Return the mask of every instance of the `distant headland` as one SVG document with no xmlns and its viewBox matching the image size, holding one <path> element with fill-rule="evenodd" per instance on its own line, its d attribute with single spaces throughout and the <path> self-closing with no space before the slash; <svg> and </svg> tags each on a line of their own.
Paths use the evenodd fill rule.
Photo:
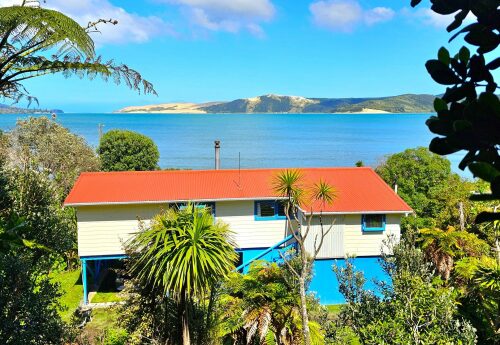
<svg viewBox="0 0 500 345">
<path fill-rule="evenodd" d="M 266 95 L 223 102 L 193 103 L 167 103 L 138 106 L 130 106 L 114 111 L 118 113 L 203 113 L 361 113 L 428 113 L 433 111 L 433 103 L 435 96 L 428 94 L 407 94 L 395 96 L 371 98 L 309 98 L 298 96 L 289 96 L 269 94 Z"/>
<path fill-rule="evenodd" d="M 4 104 L 0 104 L 0 114 L 55 114 L 53 113 L 58 114 L 63 113 L 63 110 L 57 109 L 48 109 L 28 108 L 24 108 L 6 105 Z"/>
</svg>

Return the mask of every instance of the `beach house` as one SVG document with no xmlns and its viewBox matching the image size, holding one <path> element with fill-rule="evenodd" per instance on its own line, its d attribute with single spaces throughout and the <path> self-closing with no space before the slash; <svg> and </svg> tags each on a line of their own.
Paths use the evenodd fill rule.
<svg viewBox="0 0 500 345">
<path fill-rule="evenodd" d="M 189 170 L 130 172 L 91 172 L 81 174 L 65 201 L 65 205 L 76 208 L 78 227 L 78 254 L 81 260 L 84 291 L 84 303 L 88 302 L 87 274 L 98 275 L 107 260 L 125 259 L 124 243 L 139 230 L 139 220 L 146 221 L 163 209 L 174 206 L 178 207 L 191 202 L 209 207 L 215 219 L 227 223 L 234 233 L 237 250 L 240 255 L 239 269 L 245 271 L 254 259 L 278 260 L 278 251 L 294 243 L 288 229 L 282 203 L 273 190 L 272 181 L 283 169 L 237 169 L 232 170 Z M 382 274 L 376 259 L 380 257 L 383 240 L 389 237 L 399 239 L 401 218 L 413 211 L 371 168 L 300 168 L 305 181 L 316 182 L 322 180 L 335 187 L 337 194 L 336 200 L 330 205 L 312 206 L 299 211 L 312 216 L 310 238 L 320 231 L 319 216 L 321 210 L 323 224 L 335 224 L 326 237 L 314 266 L 315 274 L 310 287 L 325 304 L 340 303 L 344 300 L 338 290 L 337 282 L 331 267 L 334 263 L 341 264 L 346 256 L 354 255 L 356 266 L 367 273 L 369 277 L 378 277 Z M 312 239 L 307 245 L 312 248 Z"/>
</svg>

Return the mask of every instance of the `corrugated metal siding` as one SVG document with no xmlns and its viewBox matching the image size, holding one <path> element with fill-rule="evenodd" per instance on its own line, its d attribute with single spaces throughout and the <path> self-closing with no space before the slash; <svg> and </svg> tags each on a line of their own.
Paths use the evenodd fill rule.
<svg viewBox="0 0 500 345">
<path fill-rule="evenodd" d="M 254 216 L 254 201 L 225 201 L 216 203 L 216 219 L 224 222 L 228 224 L 234 233 L 234 237 L 236 242 L 237 248 L 266 248 L 275 244 L 285 238 L 286 224 L 286 220 L 275 220 L 255 221 Z"/>
<path fill-rule="evenodd" d="M 329 258 L 344 258 L 344 216 L 340 215 L 338 216 L 323 216 L 323 232 L 326 232 L 332 226 L 331 230 L 326 235 L 317 257 L 318 259 Z M 311 223 L 311 228 L 306 239 L 306 248 L 308 252 L 312 254 L 314 251 L 315 241 L 316 239 L 316 246 L 318 245 L 321 238 L 322 231 L 320 222 L 318 217 L 315 216 Z M 305 231 L 305 224 L 302 230 Z"/>
</svg>

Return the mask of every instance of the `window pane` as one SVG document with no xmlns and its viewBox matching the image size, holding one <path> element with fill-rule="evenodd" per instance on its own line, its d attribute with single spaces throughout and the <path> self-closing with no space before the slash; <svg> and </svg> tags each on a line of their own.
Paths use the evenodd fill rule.
<svg viewBox="0 0 500 345">
<path fill-rule="evenodd" d="M 278 208 L 278 216 L 282 216 L 282 217 L 286 216 L 285 212 L 285 208 L 286 202 L 284 201 L 279 201 L 277 202 Z M 289 216 L 293 216 L 290 214 L 289 212 Z"/>
<path fill-rule="evenodd" d="M 275 214 L 275 205 L 274 201 L 262 201 L 257 203 L 257 215 L 261 217 L 273 217 Z"/>
<path fill-rule="evenodd" d="M 383 226 L 384 215 L 375 214 L 373 215 L 365 215 L 365 227 L 368 228 L 382 228 Z"/>
</svg>

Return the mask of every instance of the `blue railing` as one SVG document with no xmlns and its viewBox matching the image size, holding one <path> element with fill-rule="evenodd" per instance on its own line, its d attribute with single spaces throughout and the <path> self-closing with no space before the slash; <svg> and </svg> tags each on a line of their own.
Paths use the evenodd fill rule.
<svg viewBox="0 0 500 345">
<path fill-rule="evenodd" d="M 239 266 L 234 270 L 239 271 L 240 271 L 251 264 L 253 262 L 257 260 L 258 260 L 266 255 L 284 244 L 289 241 L 293 239 L 293 234 L 290 234 L 290 235 L 286 237 L 282 240 L 274 245 L 268 248 L 258 255 L 245 262 Z M 292 245 L 295 243 L 291 244 Z"/>
</svg>

